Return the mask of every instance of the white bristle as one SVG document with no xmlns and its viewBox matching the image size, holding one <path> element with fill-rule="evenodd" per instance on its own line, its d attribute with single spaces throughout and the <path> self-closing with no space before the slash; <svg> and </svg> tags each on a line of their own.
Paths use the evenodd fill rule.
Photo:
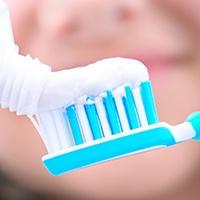
<svg viewBox="0 0 200 200">
<path fill-rule="evenodd" d="M 36 115 L 36 119 L 32 116 L 29 117 L 32 122 L 40 135 L 40 136 L 42 139 L 46 147 L 48 152 L 51 152 L 51 148 L 52 149 L 50 141 L 47 134 L 46 135 L 47 131 L 48 130 L 46 130 L 44 125 L 43 124 L 40 119 L 41 119 L 41 115 Z"/>
<path fill-rule="evenodd" d="M 76 105 L 76 109 L 79 119 L 83 133 L 82 132 L 83 136 L 83 137 L 85 141 L 85 142 L 89 142 L 93 140 L 94 140 L 93 137 L 90 127 L 86 114 L 84 107 L 84 105 L 80 104 L 78 105 Z"/>
<path fill-rule="evenodd" d="M 128 122 L 127 116 L 125 112 L 124 106 L 122 100 L 119 96 L 117 96 L 115 97 L 115 101 L 117 108 L 118 112 L 118 116 L 119 116 L 122 129 L 124 131 L 130 130 L 130 128 Z"/>
<path fill-rule="evenodd" d="M 115 90 L 114 94 L 115 102 L 117 107 L 118 113 L 118 115 L 120 119 L 122 130 L 125 131 L 130 130 L 130 126 L 129 126 L 127 117 L 123 103 L 123 100 L 122 99 L 125 95 L 124 87 L 122 86 Z"/>
<path fill-rule="evenodd" d="M 46 134 L 47 134 L 48 140 L 49 141 L 48 144 L 48 149 L 49 153 L 54 152 L 61 150 L 61 148 L 58 138 L 60 136 L 56 135 L 56 130 L 53 117 L 51 111 L 50 111 L 48 112 L 41 113 L 41 122 Z"/>
<path fill-rule="evenodd" d="M 140 120 L 140 124 L 141 126 L 145 126 L 148 125 L 148 124 L 145 111 L 142 99 L 140 92 L 140 89 L 138 88 L 136 88 L 132 90 L 133 95 L 135 102 L 138 114 L 139 120 Z"/>
<path fill-rule="evenodd" d="M 58 109 L 56 110 L 52 110 L 52 115 L 54 119 L 54 123 L 57 131 L 56 134 L 60 144 L 62 150 L 63 149 L 67 148 L 71 146 L 72 146 L 72 140 L 70 136 L 70 131 L 68 127 L 66 126 L 66 122 L 64 122 L 64 117 L 65 117 L 62 112 L 62 109 Z"/>
<path fill-rule="evenodd" d="M 103 130 L 103 133 L 105 137 L 108 136 L 112 135 L 110 127 L 108 121 L 106 117 L 106 113 L 105 108 L 103 104 L 102 99 L 101 97 L 97 97 L 95 100 L 96 108 L 98 113 L 99 119 L 101 123 L 101 126 Z"/>
</svg>

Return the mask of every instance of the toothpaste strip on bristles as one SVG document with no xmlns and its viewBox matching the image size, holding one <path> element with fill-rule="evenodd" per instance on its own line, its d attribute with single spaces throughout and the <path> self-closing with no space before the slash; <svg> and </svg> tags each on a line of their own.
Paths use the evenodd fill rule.
<svg viewBox="0 0 200 200">
<path fill-rule="evenodd" d="M 91 96 L 97 96 L 104 91 L 109 90 L 114 90 L 120 86 L 128 83 L 134 88 L 140 85 L 141 81 L 148 81 L 149 77 L 147 69 L 142 63 L 136 60 L 125 58 L 107 58 L 109 59 L 102 60 L 87 66 L 74 68 L 72 69 L 55 72 L 50 74 L 49 80 L 43 89 L 38 106 L 40 110 L 45 110 L 57 108 L 66 105 L 72 101 L 76 100 L 82 96 L 86 95 Z M 65 83 L 68 82 L 68 84 Z"/>
</svg>

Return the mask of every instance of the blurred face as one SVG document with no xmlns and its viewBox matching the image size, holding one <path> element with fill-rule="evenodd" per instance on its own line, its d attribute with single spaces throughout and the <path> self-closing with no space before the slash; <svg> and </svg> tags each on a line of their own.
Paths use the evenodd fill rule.
<svg viewBox="0 0 200 200">
<path fill-rule="evenodd" d="M 181 122 L 192 112 L 200 109 L 199 72 L 199 40 L 200 20 L 197 13 L 200 7 L 199 1 L 190 2 L 183 0 L 178 2 L 170 0 L 144 0 L 140 1 L 132 0 L 84 0 L 71 1 L 55 0 L 7 0 L 10 11 L 14 35 L 16 43 L 20 48 L 20 54 L 29 54 L 33 57 L 37 57 L 43 62 L 50 65 L 54 71 L 85 65 L 104 58 L 120 56 L 132 58 L 140 60 L 148 67 L 153 86 L 158 113 L 160 121 L 165 121 L 171 124 L 176 124 Z M 18 117 L 7 110 L 0 110 L 0 158 L 1 168 L 20 183 L 37 191 L 44 191 L 50 194 L 57 193 L 66 197 L 71 196 L 77 199 L 153 199 L 158 198 L 162 199 L 178 195 L 179 190 L 182 195 L 184 191 L 190 191 L 190 187 L 198 182 L 200 163 L 200 146 L 198 142 L 191 141 L 169 148 L 120 159 L 66 174 L 59 177 L 51 177 L 41 163 L 41 157 L 46 154 L 46 150 L 37 132 L 27 117 Z"/>
</svg>

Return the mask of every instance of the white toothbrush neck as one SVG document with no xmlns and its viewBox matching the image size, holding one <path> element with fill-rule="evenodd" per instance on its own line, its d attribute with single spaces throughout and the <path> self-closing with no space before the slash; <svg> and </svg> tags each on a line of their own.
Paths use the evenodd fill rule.
<svg viewBox="0 0 200 200">
<path fill-rule="evenodd" d="M 185 122 L 180 124 L 179 124 L 175 126 L 170 126 L 170 128 L 168 129 L 170 129 L 173 136 L 176 142 L 177 143 L 185 141 L 193 138 L 196 134 L 195 130 L 193 128 L 191 123 L 189 122 Z"/>
</svg>

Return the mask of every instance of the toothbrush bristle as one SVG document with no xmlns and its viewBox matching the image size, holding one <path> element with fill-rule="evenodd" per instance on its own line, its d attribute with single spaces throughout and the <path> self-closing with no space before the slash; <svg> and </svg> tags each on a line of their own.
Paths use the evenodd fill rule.
<svg viewBox="0 0 200 200">
<path fill-rule="evenodd" d="M 48 120 L 47 118 L 47 114 L 41 113 L 39 117 L 45 133 L 49 134 L 42 137 L 47 141 L 45 143 L 49 152 L 53 152 L 71 147 L 103 138 L 116 134 L 141 127 L 156 123 L 158 122 L 158 120 L 150 81 L 146 81 L 141 83 L 139 87 L 133 88 L 129 85 L 122 86 L 113 91 L 106 91 L 96 97 L 88 96 L 82 97 L 64 109 L 48 111 Z M 65 123 L 65 129 L 58 128 Z M 66 139 L 71 141 L 64 142 L 61 140 L 66 140 Z M 57 140 L 57 148 L 54 147 Z M 57 122 L 62 121 L 62 124 Z M 48 135 L 52 135 L 49 138 Z M 60 134 L 62 137 L 60 140 Z"/>
</svg>

